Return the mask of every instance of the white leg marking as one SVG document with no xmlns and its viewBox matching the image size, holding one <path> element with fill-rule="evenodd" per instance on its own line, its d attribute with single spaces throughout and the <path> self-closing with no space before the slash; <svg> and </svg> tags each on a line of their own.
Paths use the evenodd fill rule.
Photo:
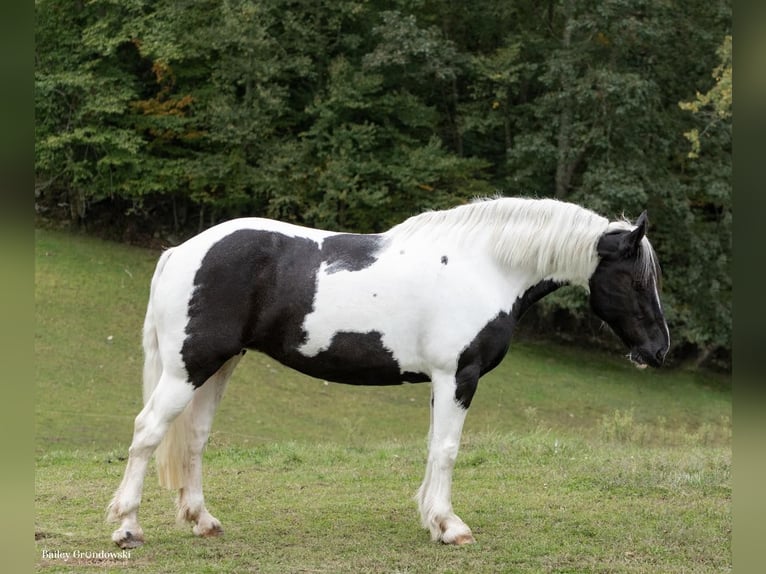
<svg viewBox="0 0 766 574">
<path fill-rule="evenodd" d="M 202 454 L 208 438 L 215 412 L 220 402 L 229 379 L 242 355 L 238 355 L 230 360 L 215 374 L 196 390 L 193 398 L 184 416 L 190 416 L 191 437 L 188 444 L 189 452 L 189 461 L 183 487 L 179 489 L 178 500 L 178 521 L 194 522 L 193 533 L 198 536 L 217 536 L 223 533 L 221 522 L 208 512 L 205 506 L 202 483 Z"/>
<path fill-rule="evenodd" d="M 112 540 L 122 548 L 133 548 L 143 544 L 143 532 L 138 522 L 138 510 L 141 500 L 144 479 L 149 459 L 166 432 L 170 424 L 192 399 L 193 387 L 182 378 L 172 376 L 165 372 L 145 406 L 135 419 L 133 439 L 129 451 L 129 457 L 123 479 L 107 510 L 107 520 L 121 523 L 119 528 L 112 533 Z"/>
<path fill-rule="evenodd" d="M 429 452 L 424 480 L 416 496 L 421 516 L 422 525 L 430 531 L 433 540 L 440 540 L 445 543 L 459 545 L 474 542 L 470 528 L 454 513 L 451 502 L 452 474 L 458 452 L 463 425 L 467 411 L 455 401 L 455 379 L 453 375 L 440 374 L 433 377 L 432 386 L 431 428 L 429 435 Z"/>
</svg>

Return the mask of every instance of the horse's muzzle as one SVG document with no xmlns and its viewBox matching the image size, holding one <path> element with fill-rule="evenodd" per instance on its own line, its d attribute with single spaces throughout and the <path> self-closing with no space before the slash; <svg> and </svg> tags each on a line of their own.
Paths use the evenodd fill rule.
<svg viewBox="0 0 766 574">
<path fill-rule="evenodd" d="M 629 360 L 638 368 L 642 369 L 650 366 L 657 369 L 663 365 L 668 349 L 667 347 L 662 347 L 656 350 L 651 350 L 643 348 L 636 348 L 632 349 L 628 356 Z"/>
</svg>

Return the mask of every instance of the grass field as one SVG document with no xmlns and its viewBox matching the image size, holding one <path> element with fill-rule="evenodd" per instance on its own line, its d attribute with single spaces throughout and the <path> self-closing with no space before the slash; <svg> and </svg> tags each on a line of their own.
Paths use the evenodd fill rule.
<svg viewBox="0 0 766 574">
<path fill-rule="evenodd" d="M 453 505 L 477 536 L 478 544 L 460 549 L 434 544 L 420 528 L 413 495 L 423 476 L 428 419 L 428 384 L 366 389 L 330 384 L 289 371 L 266 357 L 250 352 L 237 369 L 217 416 L 206 457 L 205 483 L 208 507 L 223 523 L 226 534 L 220 539 L 202 540 L 174 524 L 173 496 L 148 477 L 141 514 L 148 544 L 121 557 L 109 538 L 113 526 L 103 522 L 103 511 L 121 477 L 135 414 L 140 410 L 140 333 L 149 280 L 158 253 L 58 232 L 36 232 L 36 449 L 35 562 L 39 571 L 248 572 L 725 572 L 731 570 L 731 397 L 726 377 L 683 371 L 638 371 L 618 356 L 517 340 L 504 363 L 482 380 L 469 413 L 455 475 Z"/>
</svg>

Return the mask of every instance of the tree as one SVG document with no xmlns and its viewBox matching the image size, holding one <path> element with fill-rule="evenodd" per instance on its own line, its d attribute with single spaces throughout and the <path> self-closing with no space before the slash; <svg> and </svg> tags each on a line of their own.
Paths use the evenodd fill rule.
<svg viewBox="0 0 766 574">
<path fill-rule="evenodd" d="M 676 278 L 673 293 L 695 295 L 676 299 L 674 308 L 678 310 L 678 324 L 682 333 L 682 342 L 695 348 L 694 362 L 700 364 L 722 349 L 731 349 L 732 297 L 731 265 L 733 212 L 731 194 L 732 40 L 731 35 L 726 35 L 717 51 L 719 61 L 711 75 L 715 83 L 704 94 L 697 90 L 694 100 L 679 102 L 680 109 L 690 112 L 696 125 L 701 125 L 702 129 L 695 126 L 683 133 L 691 146 L 684 163 L 683 192 L 686 199 L 684 215 L 689 233 L 683 240 L 683 253 L 689 260 L 685 268 L 691 272 Z"/>
<path fill-rule="evenodd" d="M 715 85 L 703 94 L 696 92 L 695 100 L 678 102 L 680 108 L 691 112 L 703 120 L 704 126 L 702 133 L 695 127 L 683 134 L 692 145 L 687 157 L 694 159 L 699 157 L 701 146 L 700 138 L 712 130 L 718 128 L 726 129 L 730 124 L 732 101 L 732 36 L 727 34 L 717 52 L 721 63 L 712 71 L 712 76 L 715 81 Z"/>
<path fill-rule="evenodd" d="M 70 218 L 84 220 L 91 202 L 120 195 L 125 189 L 122 185 L 123 178 L 137 166 L 137 155 L 143 144 L 126 119 L 129 114 L 129 102 L 136 97 L 136 84 L 127 70 L 109 65 L 94 55 L 82 41 L 81 34 L 88 21 L 95 17 L 95 8 L 91 5 L 70 5 L 65 2 L 37 3 L 35 95 L 36 131 L 35 159 L 37 172 L 35 193 L 38 198 L 47 193 L 53 197 L 53 203 L 63 200 L 68 204 Z"/>
</svg>

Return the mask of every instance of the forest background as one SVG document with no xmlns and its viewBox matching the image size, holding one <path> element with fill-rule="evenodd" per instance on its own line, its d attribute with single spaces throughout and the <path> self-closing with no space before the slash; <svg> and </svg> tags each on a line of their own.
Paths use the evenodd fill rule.
<svg viewBox="0 0 766 574">
<path fill-rule="evenodd" d="M 157 247 L 173 244 L 219 221 L 242 215 L 266 216 L 311 226 L 359 232 L 378 232 L 421 210 L 447 208 L 479 196 L 510 195 L 553 197 L 582 204 L 612 218 L 649 212 L 651 237 L 663 267 L 663 301 L 673 337 L 672 363 L 729 369 L 731 365 L 732 111 L 732 9 L 729 1 L 616 0 L 480 1 L 228 0 L 37 0 L 35 6 L 35 203 L 38 225 L 76 228 L 111 239 Z M 586 298 L 577 290 L 564 289 L 544 300 L 524 322 L 531 333 L 615 345 L 614 339 L 588 311 Z"/>
</svg>

